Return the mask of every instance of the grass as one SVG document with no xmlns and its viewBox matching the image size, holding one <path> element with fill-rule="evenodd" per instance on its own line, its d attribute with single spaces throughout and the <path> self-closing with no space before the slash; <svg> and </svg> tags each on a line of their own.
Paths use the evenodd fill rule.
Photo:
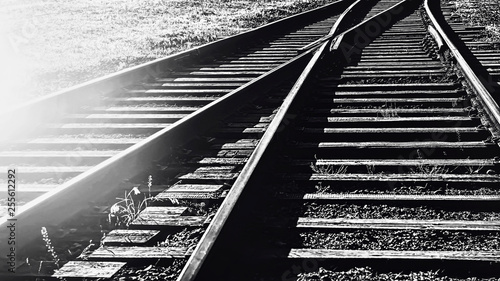
<svg viewBox="0 0 500 281">
<path fill-rule="evenodd" d="M 377 116 L 379 114 L 383 117 L 389 118 L 392 117 L 400 117 L 398 113 L 396 103 L 392 103 L 388 104 L 386 103 L 382 108 L 378 114 L 377 112 Z"/>
<path fill-rule="evenodd" d="M 500 7 L 497 0 L 476 1 L 466 0 L 454 0 L 449 2 L 455 5 L 456 10 L 454 11 L 454 15 L 456 15 L 464 22 L 470 25 L 474 25 L 485 26 L 485 37 L 480 41 L 493 42 L 500 42 Z"/>
<path fill-rule="evenodd" d="M 479 174 L 482 169 L 483 171 L 484 165 L 480 166 L 466 166 L 465 168 L 467 173 L 470 174 Z"/>
<path fill-rule="evenodd" d="M 316 163 L 318 159 L 317 160 L 316 154 L 314 157 L 316 161 L 316 162 L 312 162 L 310 163 L 310 167 L 314 173 L 321 174 L 333 174 L 335 175 L 344 174 L 347 172 L 348 166 L 342 165 L 336 168 L 335 167 L 334 165 L 320 165 L 316 164 Z"/>
<path fill-rule="evenodd" d="M 323 182 L 318 182 L 315 186 L 317 193 L 321 194 L 331 192 L 331 188 L 330 185 L 326 186 L 327 185 L 323 186 L 322 183 Z"/>
<path fill-rule="evenodd" d="M 331 2 L 331 0 L 314 1 L 310 0 L 222 0 L 184 1 L 170 0 L 105 0 L 87 1 L 39 0 L 4 0 L 0 8 L 0 58 L 2 62 L 0 73 L 2 80 L 2 96 L 3 104 L 11 105 L 78 84 L 113 72 L 244 31 L 252 27 Z"/>
<path fill-rule="evenodd" d="M 452 170 L 446 166 L 442 165 L 432 165 L 426 164 L 420 163 L 422 164 L 417 164 L 415 168 L 410 168 L 410 173 L 417 174 L 423 174 L 429 176 L 447 174 L 452 172 L 457 169 L 456 167 Z M 421 149 L 417 149 L 417 158 L 421 160 L 425 159 L 424 158 L 423 153 L 419 150 Z"/>
</svg>

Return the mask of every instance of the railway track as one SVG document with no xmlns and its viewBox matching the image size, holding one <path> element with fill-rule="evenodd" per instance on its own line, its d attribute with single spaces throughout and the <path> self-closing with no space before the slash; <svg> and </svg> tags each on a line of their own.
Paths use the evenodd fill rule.
<svg viewBox="0 0 500 281">
<path fill-rule="evenodd" d="M 130 278 L 173 280 L 208 280 L 241 278 L 251 280 L 327 280 L 350 274 L 356 269 L 359 274 L 374 275 L 367 269 L 358 269 L 370 264 L 378 272 L 398 277 L 403 265 L 403 274 L 413 271 L 421 276 L 492 277 L 499 272 L 495 264 L 500 258 L 496 241 L 500 225 L 496 205 L 499 200 L 499 111 L 497 105 L 435 19 L 436 10 L 425 1 L 356 1 L 341 15 L 327 17 L 330 28 L 323 21 L 322 34 L 296 44 L 286 41 L 296 53 L 301 47 L 302 54 L 271 73 L 271 78 L 258 79 L 247 87 L 248 91 L 258 89 L 262 93 L 245 104 L 225 97 L 185 118 L 199 137 L 189 142 L 164 145 L 174 138 L 193 139 L 180 129 L 142 153 L 139 162 L 155 168 L 138 172 L 114 192 L 119 196 L 124 188 L 136 204 L 148 196 L 146 208 L 131 220 L 121 208 L 127 201 L 117 203 L 104 196 L 87 195 L 93 201 L 90 207 L 72 217 L 57 211 L 56 207 L 72 205 L 60 201 L 71 193 L 66 192 L 53 199 L 47 196 L 20 214 L 18 221 L 33 232 L 45 225 L 57 253 L 67 252 L 51 259 L 73 260 L 59 268 L 63 262 L 53 262 L 48 272 L 35 271 L 44 264 L 36 262 L 47 257 L 44 243 L 35 235 L 23 234 L 32 252 L 24 248 L 21 254 L 31 256 L 20 265 L 18 279 L 50 275 L 55 268 L 57 278 L 112 278 L 118 280 Z M 181 83 L 204 83 L 213 76 L 227 71 L 225 65 L 215 69 L 186 69 L 197 80 Z M 117 186 L 123 180 L 97 178 L 83 183 L 103 186 L 114 181 Z M 280 43 L 279 52 L 272 56 L 267 50 L 255 63 L 284 54 Z M 149 94 L 147 90 L 135 88 L 128 92 L 140 95 Z M 356 11 L 362 23 L 347 19 Z M 158 78 L 147 87 L 170 82 Z M 46 210 L 50 220 L 35 214 Z M 163 157 L 152 157 L 161 148 Z M 84 117 L 70 113 L 68 119 Z M 457 269 L 456 265 L 467 265 L 466 269 Z M 332 27 L 335 17 L 341 19 Z M 227 111 L 228 106 L 240 109 Z"/>
<path fill-rule="evenodd" d="M 270 144 L 269 153 L 263 156 L 262 164 L 246 187 L 248 195 L 219 239 L 219 246 L 214 246 L 211 259 L 198 274 L 198 280 L 228 279 L 236 275 L 248 280 L 323 280 L 345 279 L 350 280 L 440 280 L 444 277 L 495 277 L 498 273 L 499 250 L 496 245 L 498 230 L 498 211 L 495 205 L 498 200 L 498 142 L 492 141 L 498 133 L 498 127 L 482 113 L 484 109 L 477 101 L 477 96 L 459 80 L 451 65 L 438 59 L 436 53 L 442 38 L 430 43 L 433 20 L 422 18 L 418 10 L 392 26 L 367 45 L 359 41 L 360 51 L 353 52 L 345 64 L 338 63 L 351 48 L 342 53 L 342 42 L 336 44 L 338 52 L 335 59 L 321 61 L 297 94 L 297 105 L 282 116 L 295 116 L 286 130 Z M 369 30 L 361 27 L 348 38 L 354 41 L 360 30 Z M 228 265 L 224 271 L 218 270 L 218 263 Z M 356 42 L 346 41 L 349 47 L 356 46 Z M 364 268 L 371 265 L 375 270 Z"/>
<path fill-rule="evenodd" d="M 480 72 L 487 85 L 496 91 L 500 86 L 500 42 L 496 42 L 490 39 L 486 33 L 485 27 L 476 25 L 475 26 L 464 23 L 459 15 L 455 14 L 456 8 L 453 3 L 444 2 L 442 5 L 443 14 L 453 30 L 458 36 L 468 50 L 466 56 L 477 71 Z M 467 5 L 469 9 L 477 9 L 477 2 L 471 2 Z M 490 3 L 491 7 L 494 7 L 495 3 Z"/>
<path fill-rule="evenodd" d="M 62 221 L 88 207 L 88 202 L 94 198 L 108 195 L 114 198 L 122 195 L 121 191 L 132 187 L 130 183 L 123 184 L 122 179 L 129 179 L 152 166 L 152 161 L 171 155 L 169 149 L 162 147 L 165 151 L 158 152 L 158 142 L 165 141 L 174 149 L 206 130 L 207 124 L 215 123 L 225 115 L 221 110 L 241 105 L 258 97 L 255 91 L 267 90 L 274 82 L 297 71 L 310 55 L 310 51 L 299 56 L 299 49 L 328 33 L 343 10 L 350 5 L 350 1 L 337 1 L 332 4 L 223 40 L 82 85 L 74 89 L 45 98 L 17 109 L 16 115 L 26 112 L 42 113 L 41 130 L 29 135 L 13 130 L 11 139 L 3 139 L 5 150 L 0 155 L 0 161 L 4 166 L 13 167 L 20 173 L 16 197 L 18 205 L 37 197 L 22 208 L 16 217 L 20 220 L 25 215 L 23 232 L 17 234 L 17 238 L 24 246 L 18 247 L 17 251 L 21 257 L 21 248 L 30 248 L 30 242 L 40 238 L 39 231 L 41 226 L 56 226 Z M 41 220 L 32 216 L 33 209 L 43 209 L 48 214 Z M 77 94 L 90 90 L 97 100 L 86 100 Z M 48 111 L 55 106 L 63 107 L 53 117 Z M 167 186 L 158 184 L 152 192 L 164 190 Z M 182 172 L 187 167 L 181 167 L 171 171 Z M 3 217 L 3 224 L 8 225 L 7 217 Z M 109 213 L 110 205 L 102 207 Z M 100 238 L 91 233 L 93 241 Z M 28 126 L 20 121 L 18 127 Z M 102 92 L 107 92 L 107 96 L 99 97 Z M 7 208 L 3 206 L 2 211 L 5 216 Z M 13 142 L 14 136 L 22 138 Z"/>
<path fill-rule="evenodd" d="M 326 7 L 249 32 L 245 36 L 239 35 L 222 41 L 218 44 L 210 45 L 145 66 L 150 69 L 144 75 L 141 65 L 125 73 L 131 81 L 111 81 L 112 86 L 99 85 L 100 80 L 89 85 L 98 84 L 92 89 L 86 89 L 85 85 L 61 94 L 50 97 L 17 109 L 15 115 L 21 117 L 19 112 L 40 110 L 44 122 L 38 125 L 35 133 L 20 134 L 22 138 L 3 136 L 4 141 L 0 153 L 0 164 L 3 168 L 14 167 L 23 175 L 18 198 L 19 202 L 28 202 L 47 192 L 51 191 L 102 162 L 137 144 L 214 101 L 267 73 L 298 55 L 298 49 L 326 34 L 349 1 L 339 1 Z M 84 95 L 92 97 L 84 101 L 78 93 L 80 87 L 87 91 Z M 51 110 L 64 111 L 56 117 L 50 116 Z M 32 123 L 38 117 L 27 114 Z M 0 215 L 7 214 L 4 203 Z M 33 131 L 33 124 L 28 124 L 28 128 Z"/>
<path fill-rule="evenodd" d="M 488 140 L 491 135 L 486 122 L 477 116 L 465 90 L 458 80 L 448 76 L 447 66 L 427 54 L 422 44 L 427 33 L 419 13 L 415 12 L 392 26 L 369 44 L 342 69 L 325 66 L 317 71 L 321 73 L 308 90 L 310 94 L 307 109 L 300 111 L 288 137 L 282 145 L 281 159 L 275 159 L 275 171 L 251 189 L 262 185 L 261 192 L 273 190 L 263 208 L 250 215 L 264 226 L 260 229 L 256 223 L 245 230 L 260 238 L 251 248 L 258 252 L 246 255 L 293 260 L 305 259 L 312 263 L 321 264 L 316 260 L 323 259 L 328 266 L 349 263 L 363 266 L 379 259 L 394 261 L 404 269 L 417 269 L 422 260 L 440 261 L 436 268 L 446 269 L 443 261 L 469 261 L 469 270 L 474 270 L 472 263 L 498 261 L 498 249 L 495 244 L 499 224 L 495 205 L 487 207 L 484 203 L 498 200 L 498 144 Z M 450 201 L 469 201 L 460 207 Z M 385 270 L 399 270 L 385 262 Z M 310 274 L 308 280 L 314 280 L 314 274 Z M 276 280 L 279 275 L 268 280 Z"/>
</svg>

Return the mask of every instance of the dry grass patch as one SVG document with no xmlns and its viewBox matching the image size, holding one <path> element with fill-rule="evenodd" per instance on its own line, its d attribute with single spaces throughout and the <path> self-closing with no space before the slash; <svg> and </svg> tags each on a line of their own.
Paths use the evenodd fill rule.
<svg viewBox="0 0 500 281">
<path fill-rule="evenodd" d="M 18 102 L 49 93 L 113 72 L 234 34 L 270 21 L 307 9 L 319 6 L 333 1 L 325 0 L 316 1 L 308 0 L 204 0 L 200 1 L 154 0 L 104 0 L 82 1 L 46 0 L 3 0 L 0 10 L 0 58 L 3 62 L 0 72 L 3 91 L 1 99 L 10 102 Z"/>
</svg>

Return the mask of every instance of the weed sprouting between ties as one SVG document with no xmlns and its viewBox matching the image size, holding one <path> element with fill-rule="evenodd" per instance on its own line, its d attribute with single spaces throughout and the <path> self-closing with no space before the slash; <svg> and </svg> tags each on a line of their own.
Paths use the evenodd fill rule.
<svg viewBox="0 0 500 281">
<path fill-rule="evenodd" d="M 375 165 L 371 164 L 372 165 L 366 165 L 367 173 L 371 175 L 375 174 Z"/>
<path fill-rule="evenodd" d="M 452 170 L 444 165 L 431 165 L 423 163 L 418 163 L 415 168 L 410 168 L 410 172 L 414 174 L 422 174 L 430 176 L 435 175 L 443 174 L 447 174 L 451 173 L 457 169 L 457 167 L 456 167 Z M 424 159 L 423 155 L 419 149 L 417 149 L 417 157 L 420 161 Z"/>
<path fill-rule="evenodd" d="M 480 166 L 467 166 L 465 167 L 467 172 L 470 174 L 479 174 L 479 172 L 486 166 L 482 165 Z"/>
<path fill-rule="evenodd" d="M 330 191 L 330 185 L 326 186 L 324 186 L 323 187 L 322 182 L 318 182 L 315 186 L 317 193 L 326 193 Z"/>
<path fill-rule="evenodd" d="M 140 195 L 142 194 L 138 187 L 133 187 L 128 193 L 126 190 L 123 198 L 116 198 L 121 200 L 111 206 L 110 211 L 108 215 L 108 220 L 112 225 L 117 226 L 123 226 L 128 227 L 132 221 L 136 219 L 142 210 L 148 207 L 148 203 L 156 199 L 151 196 L 152 178 L 151 174 L 148 178 L 148 194 L 143 194 L 143 198 L 139 199 Z"/>
<path fill-rule="evenodd" d="M 316 156 L 316 154 L 314 157 L 316 161 L 310 163 L 310 167 L 313 171 L 314 172 L 318 174 L 322 174 L 327 175 L 325 174 L 337 175 L 344 174 L 347 172 L 348 166 L 342 165 L 336 168 L 335 169 L 334 165 L 328 164 L 327 165 L 317 164 L 318 160 Z"/>
<path fill-rule="evenodd" d="M 61 267 L 60 263 L 61 261 L 58 255 L 53 246 L 47 230 L 46 227 L 42 227 L 41 230 L 42 238 L 44 242 L 47 249 L 47 252 L 50 254 L 52 261 L 57 269 L 60 269 Z M 38 272 L 40 273 L 42 267 L 42 263 L 41 261 L 39 267 Z M 66 280 L 67 279 L 58 277 L 57 279 L 59 280 L 66 281 Z M 29 261 L 27 258 L 28 263 L 29 265 Z"/>
<path fill-rule="evenodd" d="M 318 174 L 332 174 L 333 170 L 333 166 L 329 165 L 316 165 L 316 163 L 312 162 L 311 162 L 310 166 L 313 171 L 314 172 Z"/>
<path fill-rule="evenodd" d="M 44 242 L 47 249 L 47 251 L 51 256 L 52 260 L 58 269 L 59 267 L 60 269 L 60 259 L 55 250 L 51 242 L 47 229 L 44 227 L 42 227 L 41 230 L 42 238 Z"/>
<path fill-rule="evenodd" d="M 389 118 L 392 117 L 400 117 L 397 111 L 397 106 L 395 103 L 391 103 L 389 104 L 385 103 L 385 105 L 383 105 L 380 111 L 380 112 L 377 113 L 377 115 L 379 114 L 383 117 Z"/>
</svg>

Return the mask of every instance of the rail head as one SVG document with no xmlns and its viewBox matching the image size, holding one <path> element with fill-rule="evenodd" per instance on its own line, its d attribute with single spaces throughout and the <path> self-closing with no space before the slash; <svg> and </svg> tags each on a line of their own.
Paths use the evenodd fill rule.
<svg viewBox="0 0 500 281">
<path fill-rule="evenodd" d="M 456 65 L 461 71 L 467 83 L 472 89 L 478 97 L 483 108 L 488 114 L 490 120 L 493 124 L 495 128 L 493 133 L 495 138 L 500 138 L 500 107 L 488 89 L 487 85 L 484 81 L 489 80 L 482 77 L 478 77 L 461 52 L 446 33 L 442 25 L 436 16 L 437 11 L 436 4 L 440 4 L 433 0 L 424 0 L 424 9 L 430 21 L 429 30 L 430 33 L 435 39 L 438 44 L 442 44 L 443 48 L 440 48 L 440 52 L 444 52 L 448 51 L 450 55 L 454 58 Z M 434 6 L 429 2 L 433 2 Z"/>
</svg>

